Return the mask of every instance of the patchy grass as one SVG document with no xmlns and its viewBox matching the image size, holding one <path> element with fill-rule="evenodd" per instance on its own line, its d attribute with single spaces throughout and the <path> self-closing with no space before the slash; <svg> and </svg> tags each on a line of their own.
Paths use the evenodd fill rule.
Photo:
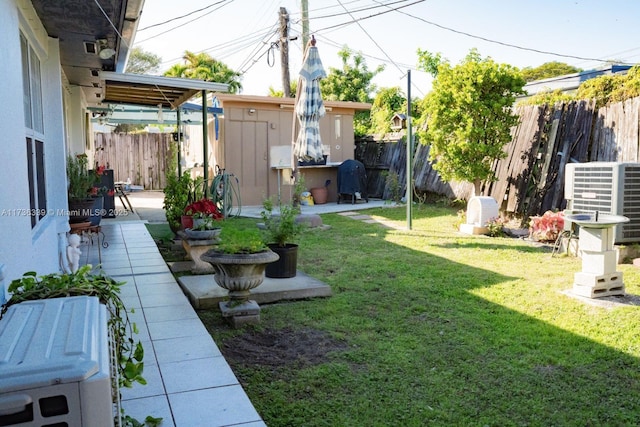
<svg viewBox="0 0 640 427">
<path fill-rule="evenodd" d="M 640 307 L 599 308 L 560 293 L 572 286 L 574 273 L 581 270 L 580 259 L 551 256 L 549 249 L 515 239 L 465 236 L 456 232 L 456 208 L 428 206 L 414 210 L 413 231 L 389 229 L 333 214 L 322 216 L 330 230 L 307 232 L 300 238 L 299 269 L 331 285 L 334 294 L 331 298 L 262 305 L 262 325 L 238 330 L 229 329 L 216 309 L 199 314 L 223 352 L 239 340 L 278 335 L 318 336 L 331 342 L 322 358 L 313 352 L 313 363 L 301 363 L 300 357 L 282 358 L 282 344 L 278 348 L 279 364 L 260 363 L 258 358 L 227 357 L 254 405 L 268 426 L 401 425 L 405 426 L 442 425 L 512 426 L 533 425 L 638 425 L 640 410 L 640 339 L 636 330 L 640 321 Z M 405 226 L 405 208 L 385 208 L 366 211 L 369 215 Z M 622 264 L 628 294 L 640 294 L 638 269 Z"/>
</svg>

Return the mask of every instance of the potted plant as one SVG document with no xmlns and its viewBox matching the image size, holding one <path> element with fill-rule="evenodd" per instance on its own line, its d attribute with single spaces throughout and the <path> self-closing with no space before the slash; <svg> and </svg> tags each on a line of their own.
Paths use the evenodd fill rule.
<svg viewBox="0 0 640 427">
<path fill-rule="evenodd" d="M 80 223 L 88 221 L 95 200 L 91 196 L 92 190 L 98 181 L 98 177 L 96 173 L 88 169 L 88 160 L 86 155 L 81 154 L 76 156 L 68 155 L 67 158 L 66 170 L 68 185 L 68 197 L 69 217 L 70 223 Z"/>
<path fill-rule="evenodd" d="M 211 200 L 206 198 L 202 198 L 187 205 L 184 210 L 184 214 L 192 218 L 192 224 L 189 228 L 193 229 L 198 227 L 203 223 L 206 218 L 210 218 L 214 220 L 219 220 L 223 218 L 223 216 L 218 209 L 217 205 Z"/>
<path fill-rule="evenodd" d="M 261 215 L 264 222 L 263 227 L 264 238 L 269 248 L 279 255 L 279 260 L 267 266 L 265 274 L 270 278 L 289 278 L 296 277 L 298 245 L 292 242 L 301 231 L 303 226 L 296 221 L 299 210 L 291 204 L 280 204 L 279 209 L 279 214 L 273 214 L 274 204 L 273 200 L 270 198 L 264 200 Z"/>
<path fill-rule="evenodd" d="M 218 236 L 221 230 L 218 221 L 222 218 L 216 218 L 209 216 L 205 216 L 207 217 L 202 218 L 198 225 L 191 228 L 187 228 L 183 231 L 189 239 L 194 239 L 199 240 L 206 239 L 204 240 L 212 239 Z"/>
<path fill-rule="evenodd" d="M 263 283 L 265 267 L 278 259 L 278 255 L 269 249 L 265 244 L 259 231 L 255 228 L 240 228 L 234 219 L 223 221 L 219 244 L 201 256 L 201 260 L 211 264 L 215 272 L 214 279 L 219 286 L 229 291 L 229 301 L 220 302 L 220 307 L 224 317 L 229 318 L 234 325 L 259 322 L 259 307 L 254 301 L 249 299 L 251 290 Z"/>
<path fill-rule="evenodd" d="M 181 176 L 171 173 L 167 173 L 167 183 L 164 189 L 164 206 L 165 214 L 171 230 L 175 233 L 181 229 L 181 218 L 184 214 L 184 209 L 190 202 L 190 191 L 192 187 L 192 180 L 189 172 L 184 172 Z"/>
</svg>

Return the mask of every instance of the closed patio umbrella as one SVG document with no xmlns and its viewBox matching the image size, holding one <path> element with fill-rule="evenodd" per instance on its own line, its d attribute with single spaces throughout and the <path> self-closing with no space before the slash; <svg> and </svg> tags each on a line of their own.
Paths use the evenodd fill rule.
<svg viewBox="0 0 640 427">
<path fill-rule="evenodd" d="M 326 76 L 313 36 L 306 49 L 302 67 L 299 76 L 294 113 L 294 121 L 296 117 L 300 126 L 295 140 L 293 151 L 294 169 L 298 161 L 318 161 L 323 159 L 323 152 L 319 126 L 319 119 L 325 115 L 325 109 L 321 95 L 319 80 Z"/>
</svg>

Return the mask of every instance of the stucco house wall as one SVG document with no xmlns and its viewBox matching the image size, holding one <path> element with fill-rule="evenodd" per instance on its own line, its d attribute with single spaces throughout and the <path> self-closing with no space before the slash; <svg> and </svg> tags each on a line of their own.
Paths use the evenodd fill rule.
<svg viewBox="0 0 640 427">
<path fill-rule="evenodd" d="M 0 230 L 4 231 L 0 243 L 0 264 L 4 273 L 4 281 L 0 299 L 4 298 L 4 291 L 10 281 L 29 271 L 45 274 L 60 271 L 59 250 L 69 228 L 67 215 L 58 213 L 66 211 L 65 134 L 63 92 L 58 41 L 49 37 L 28 0 L 8 0 L 0 2 L 0 49 L 3 53 L 3 59 L 0 63 L 0 115 L 3 133 L 3 154 L 0 158 Z M 29 213 L 30 206 L 26 143 L 20 36 L 21 31 L 33 48 L 41 63 L 41 72 L 43 109 L 45 189 L 47 201 L 47 214 L 32 228 Z"/>
</svg>

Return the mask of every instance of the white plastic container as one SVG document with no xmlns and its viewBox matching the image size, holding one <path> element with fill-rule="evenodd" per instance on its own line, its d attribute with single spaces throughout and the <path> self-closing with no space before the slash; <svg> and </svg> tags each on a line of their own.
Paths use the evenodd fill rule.
<svg viewBox="0 0 640 427">
<path fill-rule="evenodd" d="M 484 196 L 476 196 L 471 198 L 468 202 L 466 214 L 466 223 L 460 225 L 460 231 L 467 234 L 485 234 L 489 231 L 486 226 L 490 221 L 499 218 L 499 208 L 497 202 L 492 197 Z"/>
<path fill-rule="evenodd" d="M 0 425 L 35 426 L 57 425 L 82 426 L 113 426 L 114 414 L 112 399 L 106 309 L 95 297 L 79 296 L 25 302 L 11 306 L 0 322 Z"/>
</svg>

